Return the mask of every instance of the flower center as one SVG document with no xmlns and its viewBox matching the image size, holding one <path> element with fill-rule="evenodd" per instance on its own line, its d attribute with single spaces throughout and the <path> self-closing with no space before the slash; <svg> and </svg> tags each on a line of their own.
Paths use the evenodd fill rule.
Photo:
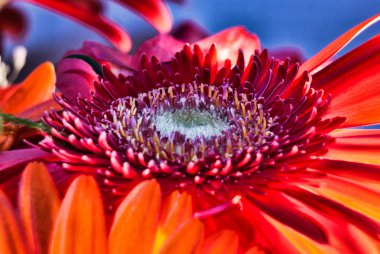
<svg viewBox="0 0 380 254">
<path fill-rule="evenodd" d="M 181 109 L 175 110 L 167 112 L 162 112 L 155 117 L 152 122 L 160 133 L 165 136 L 169 136 L 171 133 L 178 132 L 182 134 L 187 138 L 194 139 L 197 137 L 205 137 L 207 140 L 213 136 L 217 136 L 221 135 L 223 130 L 226 130 L 229 126 L 226 120 L 221 117 L 213 112 L 203 110 L 187 108 L 183 108 Z"/>
</svg>

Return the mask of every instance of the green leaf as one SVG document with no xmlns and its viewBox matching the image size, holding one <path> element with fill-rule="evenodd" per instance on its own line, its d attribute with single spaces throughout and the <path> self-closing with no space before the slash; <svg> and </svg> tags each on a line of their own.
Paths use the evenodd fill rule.
<svg viewBox="0 0 380 254">
<path fill-rule="evenodd" d="M 79 54 L 75 54 L 73 55 L 69 55 L 63 58 L 68 58 L 79 59 L 84 61 L 91 66 L 94 71 L 101 77 L 103 78 L 103 74 L 101 65 L 94 59 L 86 55 Z"/>
<path fill-rule="evenodd" d="M 41 122 L 37 122 L 27 119 L 23 118 L 19 118 L 15 116 L 10 114 L 0 113 L 0 134 L 3 130 L 3 126 L 5 122 L 9 122 L 11 123 L 23 125 L 32 128 L 36 128 L 48 133 L 50 133 L 51 129 L 51 127 Z"/>
<path fill-rule="evenodd" d="M 2 134 L 4 129 L 3 124 L 4 126 L 4 122 L 2 117 L 0 117 L 0 137 Z"/>
</svg>

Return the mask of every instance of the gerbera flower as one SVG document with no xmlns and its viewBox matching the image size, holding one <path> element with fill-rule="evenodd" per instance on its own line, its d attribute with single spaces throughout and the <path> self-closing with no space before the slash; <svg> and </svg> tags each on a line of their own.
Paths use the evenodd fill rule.
<svg viewBox="0 0 380 254">
<path fill-rule="evenodd" d="M 168 36 L 161 36 L 145 43 L 134 56 L 121 55 L 97 45 L 83 52 L 105 63 L 94 83 L 88 81 L 93 73 L 82 71 L 60 83 L 63 95 L 55 98 L 64 111 L 50 110 L 43 119 L 53 129 L 39 145 L 45 153 L 38 148 L 28 149 L 28 159 L 42 158 L 50 154 L 55 156 L 55 162 L 68 172 L 78 172 L 95 175 L 102 187 L 107 203 L 117 204 L 118 195 L 123 196 L 144 179 L 157 179 L 164 194 L 178 189 L 191 195 L 196 218 L 204 220 L 206 235 L 221 229 L 234 230 L 240 237 L 240 250 L 261 251 L 276 253 L 380 253 L 379 237 L 380 233 L 379 178 L 379 130 L 354 130 L 346 128 L 379 123 L 379 71 L 380 37 L 376 36 L 357 48 L 334 61 L 328 61 L 343 47 L 364 29 L 378 20 L 376 16 L 351 29 L 315 56 L 299 66 L 288 59 L 273 59 L 267 50 L 261 50 L 258 38 L 241 28 L 232 28 L 188 46 Z M 0 156 L 0 169 L 19 164 L 25 152 L 15 151 Z"/>
<path fill-rule="evenodd" d="M 106 18 L 103 14 L 103 2 L 99 0 L 47 0 L 11 0 L 0 4 L 0 34 L 6 32 L 12 35 L 21 35 L 25 29 L 26 23 L 21 12 L 8 5 L 14 2 L 25 2 L 37 5 L 65 15 L 90 27 L 102 35 L 121 51 L 128 51 L 131 47 L 131 39 L 124 29 L 117 24 Z M 169 32 L 172 26 L 172 21 L 170 12 L 162 0 L 142 0 L 138 1 L 122 0 L 118 0 L 114 2 L 118 2 L 121 6 L 127 7 L 139 14 L 155 27 L 160 32 Z"/>
<path fill-rule="evenodd" d="M 215 251 L 224 244 L 226 240 L 230 241 L 230 245 L 226 250 L 237 251 L 237 235 L 230 231 L 220 231 L 204 240 L 204 223 L 192 216 L 192 204 L 190 195 L 176 191 L 171 193 L 166 203 L 161 203 L 161 192 L 159 184 L 154 180 L 145 181 L 134 188 L 123 200 L 118 208 L 107 238 L 106 220 L 100 191 L 96 182 L 91 176 L 80 176 L 73 181 L 62 201 L 51 177 L 42 163 L 30 163 L 24 171 L 21 179 L 18 200 L 18 214 L 4 193 L 0 192 L 0 224 L 1 253 L 101 253 L 199 253 L 203 250 L 207 251 L 212 250 L 216 253 L 223 253 Z"/>
</svg>

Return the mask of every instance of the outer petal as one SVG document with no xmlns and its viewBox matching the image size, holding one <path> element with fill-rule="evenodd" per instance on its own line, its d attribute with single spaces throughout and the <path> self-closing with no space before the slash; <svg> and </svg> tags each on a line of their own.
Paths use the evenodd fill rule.
<svg viewBox="0 0 380 254">
<path fill-rule="evenodd" d="M 12 114 L 16 114 L 21 112 L 28 108 L 36 105 L 51 98 L 52 94 L 55 89 L 55 73 L 53 64 L 49 62 L 45 62 L 35 69 L 21 84 L 17 85 L 12 94 L 8 94 L 6 99 L 0 102 L 0 108 L 3 112 Z"/>
<path fill-rule="evenodd" d="M 195 43 L 199 45 L 203 50 L 209 50 L 212 44 L 216 44 L 218 56 L 218 60 L 224 61 L 226 59 L 230 59 L 232 63 L 236 62 L 239 49 L 242 49 L 244 53 L 245 59 L 248 60 L 251 55 L 256 51 L 254 50 L 260 50 L 260 42 L 257 36 L 249 32 L 243 27 L 233 27 L 218 33 L 214 35 L 201 40 Z"/>
<path fill-rule="evenodd" d="M 23 173 L 21 180 L 19 196 L 19 208 L 29 241 L 29 242 L 32 247 L 34 253 L 47 253 L 49 244 L 50 236 L 58 211 L 60 202 L 57 190 L 54 185 L 53 181 L 44 164 L 33 162 L 28 165 Z"/>
<path fill-rule="evenodd" d="M 21 226 L 18 220 L 15 216 L 14 211 L 11 204 L 3 192 L 0 189 L 0 253 L 5 254 L 11 254 L 18 253 L 16 254 L 28 253 L 26 245 L 24 236 L 22 234 Z"/>
<path fill-rule="evenodd" d="M 112 43 L 123 52 L 129 51 L 131 48 L 131 40 L 127 33 L 123 29 L 119 28 L 116 24 L 110 21 L 105 19 L 97 13 L 92 13 L 87 10 L 89 9 L 78 8 L 78 7 L 64 1 L 38 0 L 23 0 L 43 7 L 48 8 L 61 13 L 79 21 L 88 26 L 93 28 L 97 31 L 103 35 Z"/>
<path fill-rule="evenodd" d="M 354 50 L 335 61 L 313 76 L 312 86 L 319 89 L 323 89 L 332 95 L 332 100 L 326 113 L 326 117 L 343 116 L 347 118 L 344 127 L 378 123 L 380 122 L 380 103 L 378 97 L 380 90 L 380 75 L 379 71 L 380 67 L 380 34 Z"/>
<path fill-rule="evenodd" d="M 349 129 L 345 130 L 341 130 L 332 134 L 332 136 L 336 138 L 335 142 L 329 145 L 328 152 L 321 157 L 325 158 L 339 160 L 343 160 L 347 161 L 356 162 L 367 163 L 380 165 L 380 130 L 356 130 Z"/>
<path fill-rule="evenodd" d="M 239 242 L 239 238 L 237 234 L 233 231 L 227 230 L 221 230 L 207 237 L 204 243 L 203 253 L 208 254 L 231 254 L 238 253 Z"/>
<path fill-rule="evenodd" d="M 155 236 L 157 227 L 161 201 L 161 193 L 159 185 L 155 180 L 143 182 L 136 186 L 122 202 L 116 212 L 109 238 L 109 254 L 118 253 L 145 254 L 152 253 Z"/>
<path fill-rule="evenodd" d="M 326 47 L 314 56 L 304 63 L 302 65 L 300 68 L 299 74 L 301 74 L 305 71 L 313 72 L 313 70 L 317 69 L 337 53 L 352 40 L 362 32 L 366 29 L 380 20 L 380 15 L 377 15 L 359 24 L 348 31 Z"/>
<path fill-rule="evenodd" d="M 55 224 L 50 247 L 50 253 L 97 253 L 101 254 L 106 253 L 106 233 L 104 212 L 102 202 L 101 194 L 96 182 L 92 177 L 86 176 L 80 176 L 71 185 L 64 199 Z"/>
<path fill-rule="evenodd" d="M 131 0 L 116 0 L 117 2 L 131 8 L 139 13 L 159 31 L 165 33 L 170 31 L 172 27 L 172 21 L 170 12 L 162 0 L 141 0 L 137 1 Z"/>
</svg>

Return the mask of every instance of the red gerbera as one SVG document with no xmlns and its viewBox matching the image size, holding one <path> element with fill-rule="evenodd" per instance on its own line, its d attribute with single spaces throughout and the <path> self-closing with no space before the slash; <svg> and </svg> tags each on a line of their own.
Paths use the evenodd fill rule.
<svg viewBox="0 0 380 254">
<path fill-rule="evenodd" d="M 353 130 L 344 128 L 379 123 L 379 71 L 380 37 L 376 36 L 354 50 L 325 66 L 327 61 L 361 31 L 378 20 L 378 15 L 353 28 L 315 56 L 299 66 L 288 59 L 283 60 L 271 58 L 267 50 L 261 50 L 258 39 L 241 28 L 233 28 L 188 46 L 165 35 L 145 43 L 134 56 L 120 56 L 108 48 L 99 49 L 99 45 L 92 44 L 81 51 L 105 63 L 94 83 L 87 82 L 94 73 L 84 71 L 66 76 L 62 70 L 62 95 L 55 98 L 64 110 L 47 112 L 43 119 L 53 129 L 39 145 L 48 153 L 43 153 L 37 148 L 29 150 L 31 158 L 41 158 L 47 154 L 54 155 L 56 162 L 69 172 L 82 172 L 95 175 L 101 184 L 107 201 L 116 204 L 118 195 L 126 195 L 135 184 L 154 177 L 160 184 L 164 195 L 176 189 L 191 194 L 196 218 L 201 218 L 206 224 L 206 235 L 222 228 L 234 230 L 240 237 L 240 251 L 247 250 L 280 253 L 380 253 L 380 207 L 376 201 L 379 197 L 380 166 L 380 132 L 376 130 Z M 0 156 L 0 165 L 6 163 L 6 155 Z M 19 164 L 15 156 L 12 163 Z"/>
</svg>

